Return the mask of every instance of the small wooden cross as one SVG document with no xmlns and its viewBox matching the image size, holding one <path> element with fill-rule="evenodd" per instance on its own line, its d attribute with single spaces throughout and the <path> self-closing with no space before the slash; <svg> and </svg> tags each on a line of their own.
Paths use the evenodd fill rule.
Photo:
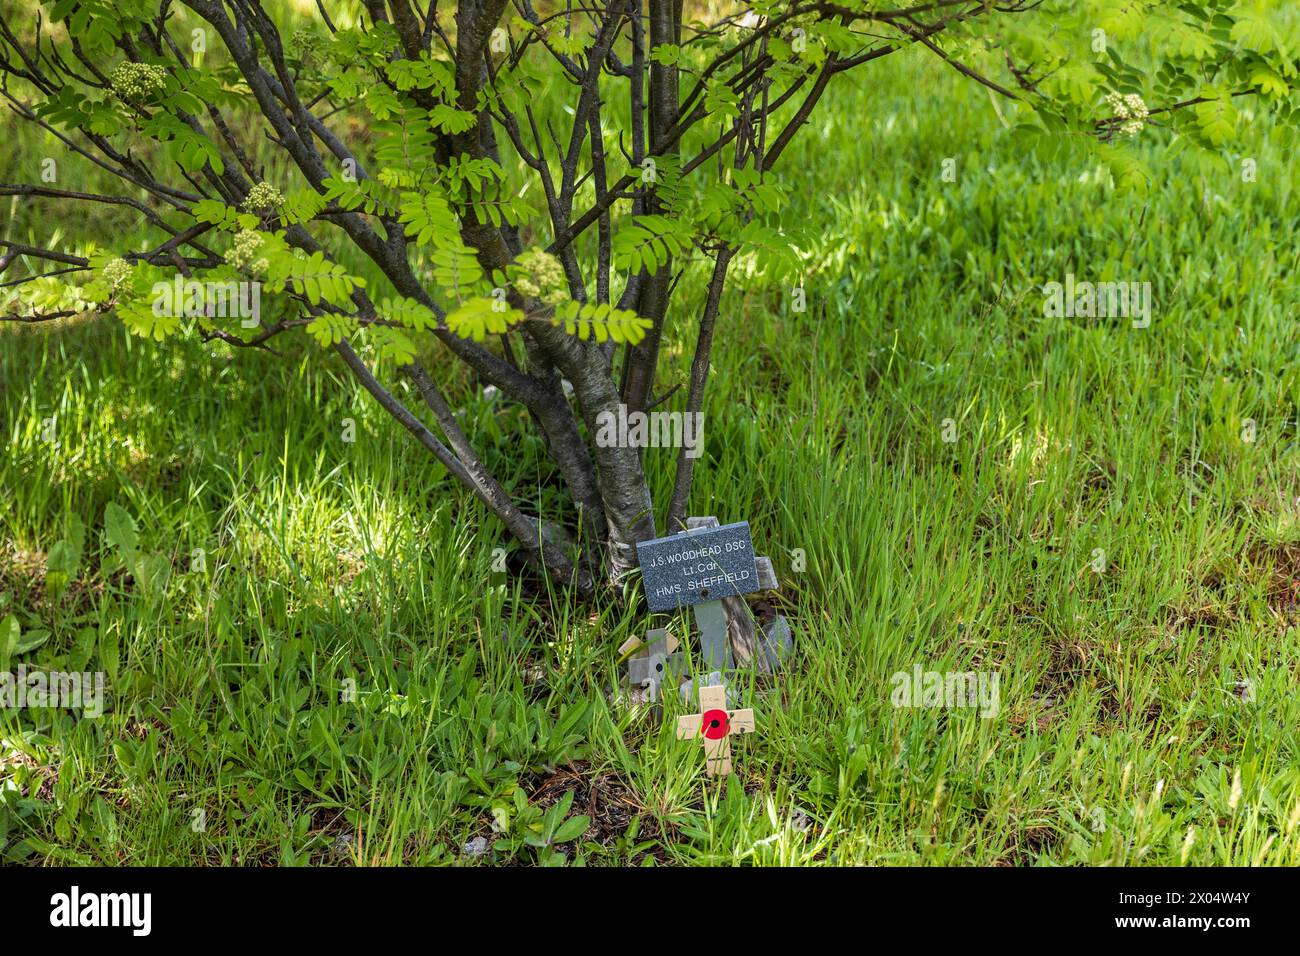
<svg viewBox="0 0 1300 956">
<path fill-rule="evenodd" d="M 701 713 L 679 716 L 676 734 L 678 739 L 692 739 L 697 736 L 702 736 L 706 759 L 706 770 L 709 777 L 731 774 L 731 734 L 750 733 L 756 730 L 753 709 L 726 710 L 726 689 L 721 685 L 700 687 L 699 694 Z"/>
<path fill-rule="evenodd" d="M 679 676 L 684 667 L 682 655 L 675 653 L 678 643 L 677 639 L 664 628 L 649 630 L 646 643 L 635 637 L 630 638 L 619 648 L 620 656 L 635 652 L 628 662 L 629 681 L 634 686 L 648 689 L 647 700 L 656 705 L 660 695 L 660 689 L 664 680 Z"/>
<path fill-rule="evenodd" d="M 666 646 L 665 653 L 670 653 L 676 650 L 679 644 L 677 638 L 669 632 L 667 628 L 657 628 L 649 630 L 646 640 L 634 635 L 627 638 L 617 650 L 619 661 L 624 660 L 633 654 L 637 657 L 646 657 L 658 642 L 663 641 Z"/>
</svg>

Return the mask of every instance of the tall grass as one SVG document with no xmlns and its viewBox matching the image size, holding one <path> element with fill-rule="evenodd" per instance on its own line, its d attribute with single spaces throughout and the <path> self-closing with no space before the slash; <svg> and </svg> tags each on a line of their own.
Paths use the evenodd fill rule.
<svg viewBox="0 0 1300 956">
<path fill-rule="evenodd" d="M 723 310 L 692 512 L 751 522 L 757 548 L 775 559 L 800 655 L 777 679 L 744 689 L 760 728 L 736 746 L 737 775 L 722 787 L 703 779 L 698 746 L 673 739 L 672 726 L 611 705 L 619 643 L 650 625 L 640 611 L 578 605 L 515 570 L 492 570 L 505 533 L 359 391 L 332 357 L 302 344 L 281 357 L 189 341 L 141 343 L 110 319 L 0 337 L 0 487 L 0 615 L 51 635 L 22 664 L 109 672 L 109 711 L 96 721 L 55 710 L 0 710 L 0 840 L 9 858 L 56 863 L 560 862 L 524 840 L 568 791 L 590 827 L 558 847 L 567 861 L 689 864 L 1300 863 L 1300 707 L 1294 692 L 1300 586 L 1297 465 L 1297 200 L 1294 167 L 1261 127 L 1250 141 L 1260 180 L 1191 176 L 1164 159 L 1147 199 L 1118 197 L 1097 168 L 1022 157 L 982 91 L 920 59 L 907 60 L 844 83 L 778 172 L 791 191 L 788 224 L 817 226 L 803 281 L 809 310 L 742 258 Z M 558 485 L 522 416 L 459 379 L 455 388 L 488 458 L 516 492 L 553 507 Z M 1041 286 L 1066 277 L 1152 283 L 1152 324 L 1045 316 Z M 892 705 L 893 674 L 926 671 L 998 674 L 999 712 Z M 110 501 L 134 515 L 145 553 L 166 555 L 172 571 L 160 596 L 112 565 L 100 534 Z M 56 603 L 44 590 L 44 559 L 73 514 L 90 530 L 82 572 Z M 702 289 L 693 274 L 670 336 L 664 388 L 685 379 Z M 38 210 L 15 206 L 4 228 L 11 238 L 49 232 Z M 99 213 L 61 226 L 79 243 L 126 224 Z M 647 452 L 656 495 L 665 500 L 674 468 L 670 452 Z M 476 835 L 496 845 L 483 857 L 461 852 Z M 946 157 L 957 159 L 955 183 L 940 176 Z"/>
</svg>

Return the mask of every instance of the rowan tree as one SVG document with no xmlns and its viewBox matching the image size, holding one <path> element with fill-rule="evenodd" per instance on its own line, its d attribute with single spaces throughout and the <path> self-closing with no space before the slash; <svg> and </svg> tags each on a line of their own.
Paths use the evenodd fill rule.
<svg viewBox="0 0 1300 956">
<path fill-rule="evenodd" d="M 41 205 L 50 224 L 78 203 L 109 203 L 141 218 L 153 238 L 127 246 L 107 234 L 92 252 L 0 240 L 7 293 L 0 319 L 39 324 L 88 312 L 113 313 L 140 337 L 201 336 L 239 347 L 275 349 L 281 337 L 304 334 L 337 355 L 362 387 L 503 524 L 536 563 L 587 593 L 635 566 L 634 542 L 683 527 L 696 460 L 681 449 L 670 499 L 653 502 L 640 449 L 594 442 L 601 415 L 677 401 L 688 413 L 701 411 L 729 268 L 741 258 L 798 286 L 799 238 L 781 227 L 780 161 L 834 84 L 916 48 L 1004 100 L 1026 148 L 1056 148 L 1108 165 L 1117 189 L 1149 189 L 1153 178 L 1130 143 L 1149 138 L 1198 162 L 1223 165 L 1238 133 L 1240 97 L 1276 114 L 1276 129 L 1294 128 L 1300 18 L 1271 0 L 1089 0 L 883 0 L 707 2 L 676 0 L 469 0 L 316 0 L 314 14 L 292 15 L 257 0 L 4 0 L 0 5 L 0 93 L 11 109 L 118 184 L 111 193 L 68 189 L 33 166 L 28 182 L 0 184 L 0 193 Z M 526 410 L 564 481 L 571 509 L 542 516 L 513 499 L 487 467 L 444 393 L 447 356 Z M 252 328 L 214 300 L 233 284 L 254 282 L 266 301 Z M 694 344 L 682 395 L 658 377 L 665 340 Z M 674 293 L 690 269 L 705 275 L 703 305 L 684 308 Z M 159 290 L 179 280 L 185 302 L 158 308 Z"/>
</svg>

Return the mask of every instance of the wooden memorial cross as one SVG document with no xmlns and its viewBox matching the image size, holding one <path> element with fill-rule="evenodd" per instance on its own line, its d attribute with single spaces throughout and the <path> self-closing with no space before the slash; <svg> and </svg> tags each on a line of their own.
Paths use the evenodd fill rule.
<svg viewBox="0 0 1300 956">
<path fill-rule="evenodd" d="M 701 713 L 679 716 L 676 733 L 677 739 L 691 739 L 697 736 L 702 737 L 706 759 L 706 772 L 710 777 L 731 774 L 731 734 L 750 733 L 756 730 L 753 709 L 726 710 L 726 689 L 719 685 L 700 687 L 699 694 Z"/>
<path fill-rule="evenodd" d="M 706 669 L 710 671 L 730 668 L 731 660 L 723 600 L 760 590 L 760 583 L 748 523 L 740 522 L 724 526 L 692 529 L 667 537 L 640 542 L 636 545 L 648 607 L 653 612 L 672 611 L 691 605 L 700 631 L 701 647 Z"/>
</svg>

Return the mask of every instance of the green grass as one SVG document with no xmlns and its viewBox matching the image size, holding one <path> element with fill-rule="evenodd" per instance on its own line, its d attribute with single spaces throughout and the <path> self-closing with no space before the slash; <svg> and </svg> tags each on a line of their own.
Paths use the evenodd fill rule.
<svg viewBox="0 0 1300 956">
<path fill-rule="evenodd" d="M 751 522 L 757 549 L 775 559 L 800 656 L 776 679 L 745 690 L 759 729 L 736 746 L 737 774 L 722 787 L 703 779 L 699 745 L 673 740 L 672 726 L 609 705 L 617 645 L 650 625 L 642 613 L 537 594 L 534 580 L 491 570 L 504 533 L 352 383 L 337 360 L 304 344 L 282 359 L 184 340 L 160 346 L 130 338 L 114 319 L 0 337 L 1 611 L 51 638 L 10 665 L 108 671 L 109 710 L 96 721 L 53 710 L 0 710 L 0 839 L 10 857 L 59 864 L 452 863 L 476 835 L 502 842 L 483 862 L 551 862 L 520 835 L 582 813 L 592 826 L 562 846 L 569 862 L 697 864 L 1300 864 L 1300 701 L 1294 693 L 1300 594 L 1297 331 L 1300 201 L 1290 160 L 1261 126 L 1251 134 L 1260 180 L 1207 179 L 1153 153 L 1158 176 L 1148 199 L 1116 196 L 1099 170 L 1066 159 L 1048 165 L 1019 154 L 980 88 L 915 58 L 847 80 L 783 162 L 790 222 L 818 228 L 805 279 L 809 311 L 793 313 L 787 289 L 739 264 L 722 315 L 692 512 Z M 475 395 L 463 375 L 452 389 L 468 406 L 489 463 L 546 511 L 558 485 L 519 413 Z M 1040 288 L 1066 276 L 1152 282 L 1153 322 L 1140 330 L 1123 320 L 1046 318 Z M 999 674 L 1000 712 L 891 706 L 892 674 L 914 668 Z M 173 572 L 160 592 L 117 569 L 100 533 L 110 501 L 134 515 L 145 553 L 166 555 Z M 44 591 L 44 557 L 75 513 L 89 529 L 83 571 L 56 603 Z M 690 276 L 663 384 L 684 380 L 702 288 Z M 43 236 L 49 220 L 15 205 L 7 236 Z M 66 228 L 88 239 L 124 222 L 98 211 Z M 656 496 L 666 501 L 674 460 L 649 451 Z M 957 182 L 940 179 L 943 157 L 957 158 Z"/>
</svg>

